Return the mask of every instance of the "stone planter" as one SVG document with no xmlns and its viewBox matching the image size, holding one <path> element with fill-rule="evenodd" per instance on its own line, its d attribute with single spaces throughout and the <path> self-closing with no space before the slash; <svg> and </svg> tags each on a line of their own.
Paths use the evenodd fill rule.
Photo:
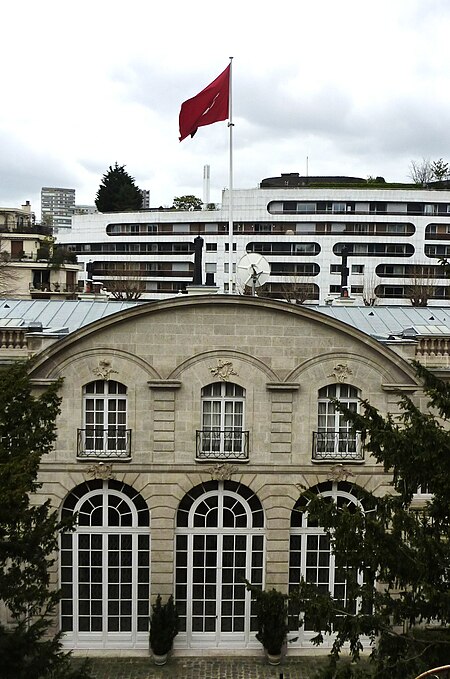
<svg viewBox="0 0 450 679">
<path fill-rule="evenodd" d="M 269 666 L 270 665 L 279 665 L 281 662 L 282 655 L 281 653 L 277 654 L 270 654 L 268 651 L 266 654 Z"/>
<path fill-rule="evenodd" d="M 153 653 L 153 661 L 155 665 L 160 666 L 164 665 L 167 663 L 168 655 L 167 653 L 162 655 L 160 655 Z"/>
</svg>

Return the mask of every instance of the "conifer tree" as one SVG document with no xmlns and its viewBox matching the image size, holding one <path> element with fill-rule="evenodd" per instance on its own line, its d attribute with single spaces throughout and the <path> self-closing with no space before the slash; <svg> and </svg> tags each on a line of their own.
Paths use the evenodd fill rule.
<svg viewBox="0 0 450 679">
<path fill-rule="evenodd" d="M 325 634 L 333 630 L 336 635 L 327 677 L 364 677 L 359 666 L 353 673 L 338 674 L 338 660 L 344 645 L 348 643 L 353 658 L 358 660 L 363 638 L 374 640 L 371 676 L 381 679 L 411 679 L 426 670 L 450 662 L 450 433 L 448 423 L 450 416 L 450 386 L 417 363 L 413 363 L 429 401 L 423 411 L 407 395 L 400 398 L 400 416 L 382 415 L 368 401 L 363 401 L 362 414 L 352 413 L 336 401 L 336 405 L 366 441 L 366 448 L 392 477 L 392 491 L 383 497 L 353 487 L 353 492 L 360 500 L 361 506 L 339 506 L 311 494 L 307 508 L 329 535 L 338 570 L 346 575 L 346 602 L 333 600 L 332 596 L 303 581 L 292 602 L 306 613 L 317 634 L 315 642 L 321 644 Z M 418 504 L 418 491 L 425 492 L 428 500 L 424 506 Z"/>
<path fill-rule="evenodd" d="M 99 212 L 111 212 L 134 211 L 141 209 L 142 205 L 142 195 L 140 189 L 136 186 L 134 178 L 129 175 L 126 171 L 124 165 L 120 166 L 116 162 L 114 167 L 110 166 L 107 172 L 103 175 L 101 183 L 96 196 L 95 204 Z"/>
<path fill-rule="evenodd" d="M 0 372 L 0 600 L 8 612 L 9 621 L 0 620 L 0 676 L 4 679 L 42 679 L 46 677 L 71 679 L 87 677 L 85 665 L 76 671 L 71 669 L 70 657 L 61 647 L 60 635 L 52 631 L 52 619 L 58 599 L 58 592 L 52 587 L 50 574 L 58 547 L 58 533 L 71 528 L 59 521 L 56 512 L 51 509 L 49 500 L 42 502 L 31 498 L 39 490 L 38 473 L 41 458 L 51 450 L 56 437 L 56 417 L 59 411 L 58 382 L 51 386 L 41 396 L 33 397 L 26 363 L 18 363 Z"/>
</svg>

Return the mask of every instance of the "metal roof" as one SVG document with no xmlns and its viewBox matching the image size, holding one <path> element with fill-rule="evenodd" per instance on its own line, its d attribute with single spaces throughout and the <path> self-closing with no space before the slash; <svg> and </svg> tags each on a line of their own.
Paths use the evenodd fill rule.
<svg viewBox="0 0 450 679">
<path fill-rule="evenodd" d="M 393 336 L 413 339 L 416 336 L 443 336 L 450 335 L 450 306 L 439 307 L 381 306 L 368 307 L 364 306 L 348 306 L 326 305 L 314 307 L 319 312 L 348 324 L 378 339 L 387 339 Z"/>
<path fill-rule="evenodd" d="M 140 302 L 81 300 L 22 300 L 2 299 L 0 303 L 0 327 L 4 327 L 10 319 L 15 319 L 16 325 L 19 318 L 23 321 L 21 325 L 27 326 L 32 323 L 41 323 L 44 331 L 59 333 L 63 332 L 70 333 L 92 322 L 137 305 Z"/>
<path fill-rule="evenodd" d="M 381 341 L 396 338 L 413 339 L 417 336 L 450 336 L 450 306 L 437 307 L 383 306 L 368 307 L 364 306 L 340 306 L 336 305 L 308 306 L 308 308 L 352 326 Z M 28 326 L 36 322 L 42 324 L 43 332 L 70 333 L 92 322 L 141 304 L 141 301 L 62 300 L 25 300 L 3 299 L 0 303 L 0 327 L 11 326 Z"/>
</svg>

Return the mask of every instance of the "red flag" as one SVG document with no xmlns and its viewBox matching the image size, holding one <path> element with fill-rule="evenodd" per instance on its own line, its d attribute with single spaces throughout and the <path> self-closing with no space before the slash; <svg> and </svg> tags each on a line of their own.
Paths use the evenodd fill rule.
<svg viewBox="0 0 450 679">
<path fill-rule="evenodd" d="M 192 138 L 199 127 L 207 125 L 227 119 L 229 115 L 229 98 L 230 64 L 218 77 L 197 95 L 182 104 L 179 117 L 180 141 L 191 135 Z"/>
</svg>

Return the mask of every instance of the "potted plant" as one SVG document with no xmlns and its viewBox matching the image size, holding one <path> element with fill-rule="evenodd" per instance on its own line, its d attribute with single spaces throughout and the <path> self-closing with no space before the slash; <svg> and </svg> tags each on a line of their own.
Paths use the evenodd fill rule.
<svg viewBox="0 0 450 679">
<path fill-rule="evenodd" d="M 162 604 L 161 595 L 158 594 L 156 601 L 152 606 L 152 613 L 150 619 L 150 625 L 149 640 L 155 664 L 160 665 L 164 665 L 167 661 L 167 655 L 171 650 L 173 645 L 173 641 L 178 632 L 178 617 L 173 596 L 170 596 L 166 603 Z"/>
<path fill-rule="evenodd" d="M 282 651 L 287 641 L 287 635 L 289 630 L 288 623 L 288 596 L 274 589 L 265 591 L 257 588 L 247 582 L 247 587 L 252 593 L 255 600 L 258 629 L 256 636 L 257 640 L 262 644 L 265 650 L 269 664 L 278 665 L 281 661 Z"/>
</svg>

